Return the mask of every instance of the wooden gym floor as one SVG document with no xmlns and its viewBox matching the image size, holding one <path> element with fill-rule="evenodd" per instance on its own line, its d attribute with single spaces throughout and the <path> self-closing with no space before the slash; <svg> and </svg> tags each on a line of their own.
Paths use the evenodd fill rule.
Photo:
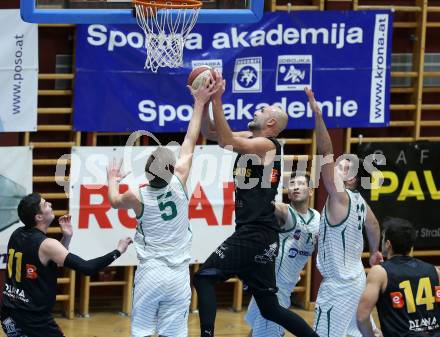
<svg viewBox="0 0 440 337">
<path fill-rule="evenodd" d="M 100 313 L 92 313 L 90 318 L 76 318 L 72 320 L 56 317 L 56 320 L 62 329 L 66 337 L 130 337 L 130 318 L 113 313 L 102 312 Z M 239 313 L 232 312 L 225 309 L 219 309 L 217 312 L 215 337 L 243 337 L 248 336 L 249 328 L 244 319 L 245 310 Z M 190 314 L 189 319 L 189 337 L 199 337 L 200 332 L 199 327 L 199 319 L 197 314 Z M 309 324 L 312 324 L 313 318 L 313 311 L 293 310 L 306 319 Z M 291 333 L 286 333 L 286 337 L 292 337 Z M 0 332 L 0 336 L 4 336 L 3 332 Z"/>
<path fill-rule="evenodd" d="M 72 320 L 56 317 L 56 320 L 62 329 L 66 337 L 130 337 L 130 318 L 113 312 L 95 312 L 88 318 L 81 318 L 77 317 Z M 246 311 L 236 313 L 226 309 L 219 309 L 217 312 L 215 337 L 247 337 L 249 328 L 244 319 Z M 189 337 L 199 337 L 199 319 L 197 314 L 190 314 L 189 319 Z M 313 311 L 308 311 L 296 309 L 294 311 L 302 316 L 311 325 L 313 322 Z M 375 311 L 373 315 L 377 324 L 377 315 Z M 292 337 L 292 334 L 286 333 L 285 337 Z M 5 336 L 1 331 L 0 336 Z"/>
</svg>

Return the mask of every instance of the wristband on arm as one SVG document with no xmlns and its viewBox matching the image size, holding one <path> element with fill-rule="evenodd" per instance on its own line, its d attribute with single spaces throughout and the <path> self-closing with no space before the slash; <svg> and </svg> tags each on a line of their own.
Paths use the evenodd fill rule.
<svg viewBox="0 0 440 337">
<path fill-rule="evenodd" d="M 116 260 L 121 254 L 119 250 L 115 250 L 105 255 L 94 259 L 89 260 L 85 260 L 75 254 L 69 253 L 66 257 L 64 262 L 64 266 L 84 274 L 90 276 L 102 269 L 106 267 Z"/>
</svg>

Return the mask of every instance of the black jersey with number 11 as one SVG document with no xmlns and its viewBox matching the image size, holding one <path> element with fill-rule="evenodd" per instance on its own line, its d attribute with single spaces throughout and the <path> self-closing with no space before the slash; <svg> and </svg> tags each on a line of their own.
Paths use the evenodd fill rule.
<svg viewBox="0 0 440 337">
<path fill-rule="evenodd" d="M 56 296 L 57 276 L 57 265 L 51 261 L 45 267 L 40 261 L 38 253 L 41 243 L 47 238 L 45 234 L 36 228 L 30 228 L 20 227 L 14 231 L 10 238 L 8 245 L 8 253 L 7 270 L 3 293 L 3 305 L 9 309 L 49 313 L 54 305 Z"/>
</svg>

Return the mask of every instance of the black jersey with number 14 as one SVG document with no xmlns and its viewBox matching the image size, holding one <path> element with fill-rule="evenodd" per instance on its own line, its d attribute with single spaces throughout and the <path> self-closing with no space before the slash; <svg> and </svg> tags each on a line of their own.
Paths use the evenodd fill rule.
<svg viewBox="0 0 440 337">
<path fill-rule="evenodd" d="M 377 306 L 381 327 L 384 337 L 402 337 L 433 336 L 440 332 L 440 291 L 438 275 L 435 267 L 430 264 L 408 256 L 395 256 L 380 265 L 387 271 L 387 286 L 383 294 L 380 295 Z"/>
</svg>

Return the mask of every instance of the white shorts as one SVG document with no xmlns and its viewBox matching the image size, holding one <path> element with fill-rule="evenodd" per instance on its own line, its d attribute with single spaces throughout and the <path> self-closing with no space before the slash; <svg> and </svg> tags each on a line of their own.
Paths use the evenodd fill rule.
<svg viewBox="0 0 440 337">
<path fill-rule="evenodd" d="M 363 272 L 357 279 L 349 280 L 344 280 L 324 279 L 320 285 L 315 310 L 314 329 L 320 337 L 344 337 L 348 336 L 359 337 L 363 337 L 357 327 L 356 314 L 359 301 L 362 294 L 365 288 L 366 281 L 366 277 Z"/>
<path fill-rule="evenodd" d="M 188 265 L 176 267 L 170 267 L 162 266 L 153 268 L 140 264 L 135 273 L 133 305 L 131 328 L 131 337 L 139 337 L 152 336 L 156 334 L 169 337 L 188 337 L 188 314 L 191 295 L 189 269 Z"/>
<path fill-rule="evenodd" d="M 247 313 L 245 317 L 246 322 L 252 327 L 252 337 L 273 337 L 284 336 L 284 328 L 277 324 L 262 317 L 260 311 L 256 302 L 253 296 L 249 304 Z M 288 309 L 291 305 L 291 293 L 292 287 L 288 290 L 280 287 L 277 293 L 278 300 L 281 306 Z"/>
</svg>

